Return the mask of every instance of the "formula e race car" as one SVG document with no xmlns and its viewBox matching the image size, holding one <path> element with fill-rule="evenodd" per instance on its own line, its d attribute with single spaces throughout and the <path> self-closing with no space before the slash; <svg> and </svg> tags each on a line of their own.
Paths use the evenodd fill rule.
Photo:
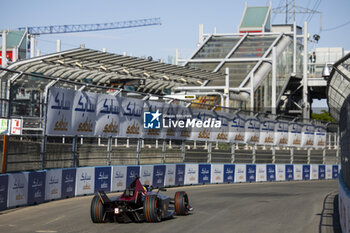
<svg viewBox="0 0 350 233">
<path fill-rule="evenodd" d="M 174 214 L 179 215 L 186 215 L 193 210 L 189 203 L 189 199 L 187 193 L 182 191 L 176 192 L 175 197 L 171 198 L 158 192 L 161 191 L 167 191 L 163 188 L 159 188 L 157 192 L 152 192 L 152 187 L 149 186 L 143 187 L 137 176 L 134 181 L 126 188 L 121 196 L 113 198 L 109 198 L 103 191 L 98 191 L 92 200 L 90 213 L 92 222 L 97 223 L 103 223 L 107 221 L 115 222 L 114 221 L 126 223 L 131 222 L 159 222 L 165 219 L 172 218 Z"/>
</svg>

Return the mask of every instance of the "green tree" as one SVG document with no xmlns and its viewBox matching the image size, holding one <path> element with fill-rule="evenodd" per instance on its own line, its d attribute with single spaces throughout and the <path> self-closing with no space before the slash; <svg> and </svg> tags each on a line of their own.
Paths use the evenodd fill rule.
<svg viewBox="0 0 350 233">
<path fill-rule="evenodd" d="M 311 114 L 311 118 L 317 120 L 331 122 L 335 122 L 335 121 L 332 117 L 331 115 L 330 117 L 330 113 L 325 110 L 321 110 L 321 113 L 313 113 Z"/>
</svg>

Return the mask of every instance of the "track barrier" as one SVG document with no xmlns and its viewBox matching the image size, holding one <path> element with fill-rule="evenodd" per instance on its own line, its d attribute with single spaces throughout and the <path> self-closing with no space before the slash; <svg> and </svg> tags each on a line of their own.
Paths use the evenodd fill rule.
<svg viewBox="0 0 350 233">
<path fill-rule="evenodd" d="M 139 176 L 143 185 L 151 185 L 156 188 L 161 187 L 208 184 L 232 183 L 253 182 L 280 181 L 313 180 L 334 179 L 338 178 L 339 165 L 327 165 L 279 164 L 206 164 L 190 163 L 188 164 L 170 164 L 119 166 L 83 167 L 12 173 L 0 175 L 0 210 L 27 205 L 37 204 L 53 200 L 77 196 L 93 194 L 99 190 L 103 190 L 106 192 L 115 192 L 124 190 L 133 180 L 136 175 Z M 342 208 L 346 205 L 344 208 L 344 217 L 346 213 L 350 214 L 350 195 L 348 190 L 344 191 L 345 187 L 340 181 L 339 190 L 339 201 Z"/>
</svg>

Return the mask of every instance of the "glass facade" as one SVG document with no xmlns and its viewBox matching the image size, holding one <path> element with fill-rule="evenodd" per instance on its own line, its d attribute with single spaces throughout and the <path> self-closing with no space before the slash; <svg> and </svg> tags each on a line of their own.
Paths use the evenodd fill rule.
<svg viewBox="0 0 350 233">
<path fill-rule="evenodd" d="M 248 79 L 251 71 L 256 68 L 255 72 L 259 71 L 262 66 L 267 63 L 272 63 L 267 61 L 262 61 L 259 67 L 256 67 L 260 58 L 271 58 L 271 51 L 265 55 L 265 54 L 272 46 L 278 35 L 248 35 L 245 39 L 238 44 L 242 36 L 214 36 L 206 42 L 190 60 L 186 66 L 194 68 L 203 69 L 209 71 L 216 71 L 221 73 L 225 73 L 225 69 L 229 67 L 230 81 L 230 87 L 240 87 L 243 81 Z M 293 43 L 289 43 L 277 60 L 277 98 L 281 95 L 284 87 L 285 87 L 290 76 L 293 71 Z M 270 70 L 265 77 L 263 77 L 259 87 L 256 88 L 254 95 L 254 110 L 263 111 L 270 111 L 272 88 L 272 74 Z M 298 77 L 302 77 L 303 64 L 302 55 L 303 46 L 298 41 L 297 46 L 297 69 Z M 250 99 L 247 101 L 230 101 L 230 106 L 235 107 L 250 107 Z M 225 79 L 209 81 L 208 86 L 225 86 Z M 227 55 L 236 45 L 237 47 L 228 59 L 224 60 Z M 205 62 L 205 59 L 217 59 L 217 62 L 212 60 Z"/>
</svg>

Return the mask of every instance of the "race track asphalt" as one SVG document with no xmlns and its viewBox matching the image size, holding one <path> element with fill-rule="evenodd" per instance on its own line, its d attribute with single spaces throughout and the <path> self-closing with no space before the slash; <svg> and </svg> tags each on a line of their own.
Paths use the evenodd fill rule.
<svg viewBox="0 0 350 233">
<path fill-rule="evenodd" d="M 327 195 L 337 193 L 337 180 L 324 180 L 322 181 L 310 181 L 288 182 L 261 183 L 225 184 L 200 186 L 191 186 L 176 188 L 169 188 L 165 195 L 173 196 L 176 191 L 183 190 L 187 191 L 191 204 L 195 209 L 192 215 L 175 217 L 169 220 L 158 223 L 135 223 L 121 224 L 115 223 L 93 224 L 90 219 L 90 202 L 93 196 L 88 196 L 55 201 L 33 206 L 7 210 L 0 212 L 0 232 L 8 233 L 27 232 L 49 233 L 60 232 L 64 233 L 73 232 L 130 232 L 134 233 L 141 232 L 163 233 L 182 232 L 214 233 L 229 232 L 267 232 L 271 233 L 292 232 L 320 232 L 320 226 L 323 208 Z"/>
</svg>

